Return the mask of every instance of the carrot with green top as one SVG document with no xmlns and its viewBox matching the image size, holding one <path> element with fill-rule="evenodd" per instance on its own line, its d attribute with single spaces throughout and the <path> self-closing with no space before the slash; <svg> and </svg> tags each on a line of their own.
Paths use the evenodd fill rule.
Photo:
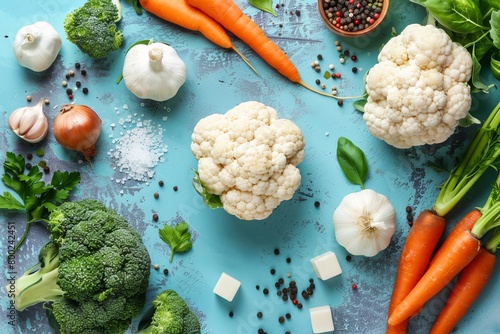
<svg viewBox="0 0 500 334">
<path fill-rule="evenodd" d="M 261 28 L 244 13 L 233 0 L 186 0 L 187 3 L 199 9 L 210 16 L 228 30 L 254 50 L 258 55 L 272 67 L 289 80 L 319 94 L 331 97 L 335 97 L 334 95 L 328 94 L 314 89 L 302 81 L 298 70 L 283 50 L 267 37 Z"/>
<path fill-rule="evenodd" d="M 475 259 L 481 250 L 481 240 L 491 229 L 497 229 L 500 224 L 500 173 L 484 206 L 480 210 L 480 215 L 473 211 L 464 217 L 465 222 L 458 223 L 458 227 L 454 228 L 436 254 L 426 272 L 407 296 L 396 307 L 390 315 L 388 321 L 389 325 L 396 325 L 407 320 L 429 300 L 440 291 L 460 273 L 463 269 L 468 267 Z M 475 274 L 490 276 L 492 268 L 479 266 L 485 270 L 483 273 L 477 271 L 476 267 Z M 477 283 L 476 288 L 470 292 L 477 297 L 482 289 L 482 284 Z M 475 264 L 470 266 L 474 268 Z"/>
<path fill-rule="evenodd" d="M 414 287 L 417 281 L 407 277 L 416 277 L 413 275 L 421 275 L 426 271 L 433 252 L 444 230 L 445 215 L 452 210 L 481 177 L 488 168 L 495 164 L 500 154 L 500 102 L 476 133 L 463 159 L 451 172 L 448 178 L 442 186 L 432 209 L 424 211 L 418 216 L 425 215 L 425 219 L 416 219 L 411 229 L 401 254 L 393 291 L 390 301 L 388 315 L 392 314 L 396 307 Z M 395 323 L 389 323 L 386 333 L 400 333 L 405 331 L 408 317 Z M 436 229 L 432 238 L 424 231 L 418 233 L 420 229 L 427 229 L 426 225 L 431 218 L 435 220 L 436 225 L 443 224 L 442 228 Z M 418 248 L 419 242 L 410 237 L 410 234 L 421 235 L 420 240 L 426 242 L 427 251 L 423 252 Z M 409 256 L 413 257 L 413 265 L 407 260 Z"/>
<path fill-rule="evenodd" d="M 222 48 L 234 50 L 245 62 L 253 71 L 257 72 L 249 62 L 247 58 L 234 46 L 228 34 L 222 26 L 212 18 L 200 10 L 190 5 L 184 0 L 139 0 L 140 5 L 147 11 L 155 15 L 164 20 L 189 30 L 199 32 L 209 40 Z"/>
</svg>

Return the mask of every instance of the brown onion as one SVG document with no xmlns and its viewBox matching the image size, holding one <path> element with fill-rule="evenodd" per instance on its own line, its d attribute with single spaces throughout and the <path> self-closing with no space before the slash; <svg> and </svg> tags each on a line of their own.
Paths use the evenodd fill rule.
<svg viewBox="0 0 500 334">
<path fill-rule="evenodd" d="M 62 106 L 54 122 L 54 135 L 57 142 L 65 148 L 81 152 L 85 157 L 90 164 L 90 158 L 96 154 L 95 144 L 100 135 L 102 122 L 98 115 L 89 107 L 82 105 L 67 104 Z"/>
</svg>

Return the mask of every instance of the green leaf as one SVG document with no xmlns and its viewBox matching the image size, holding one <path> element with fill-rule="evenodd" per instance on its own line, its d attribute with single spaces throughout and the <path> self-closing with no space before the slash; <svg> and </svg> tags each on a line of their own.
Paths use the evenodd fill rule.
<svg viewBox="0 0 500 334">
<path fill-rule="evenodd" d="M 269 13 L 276 17 L 277 17 L 277 14 L 274 9 L 272 4 L 272 0 L 248 0 L 249 3 L 253 6 L 261 10 Z"/>
<path fill-rule="evenodd" d="M 459 126 L 464 127 L 468 127 L 475 124 L 480 124 L 481 122 L 476 118 L 469 113 L 468 112 L 467 116 L 459 121 Z"/>
<path fill-rule="evenodd" d="M 490 36 L 493 42 L 493 45 L 498 49 L 500 49 L 500 10 L 499 10 L 492 12 L 490 20 L 491 29 L 490 30 Z"/>
<path fill-rule="evenodd" d="M 19 211 L 24 209 L 24 205 L 15 198 L 9 193 L 4 191 L 3 195 L 4 196 L 0 195 L 0 209 L 15 210 L 19 210 Z"/>
<path fill-rule="evenodd" d="M 368 166 L 366 158 L 364 152 L 360 148 L 355 145 L 348 139 L 344 137 L 340 137 L 338 140 L 337 149 L 337 158 L 340 166 L 344 173 L 347 178 L 351 183 L 360 185 L 363 190 L 364 188 L 364 183 L 368 170 Z"/>
<path fill-rule="evenodd" d="M 196 191 L 202 198 L 204 202 L 209 208 L 214 209 L 220 208 L 224 206 L 223 205 L 218 195 L 210 194 L 205 187 L 202 182 L 197 171 L 194 171 L 194 175 L 192 180 L 192 184 Z"/>
<path fill-rule="evenodd" d="M 190 240 L 191 236 L 187 222 L 182 222 L 177 224 L 173 227 L 167 224 L 165 224 L 163 228 L 159 229 L 159 233 L 160 239 L 170 246 L 171 250 L 171 254 L 169 260 L 171 262 L 175 253 L 182 252 L 186 252 L 192 248 L 192 244 Z"/>
<path fill-rule="evenodd" d="M 473 50 L 471 54 L 472 58 L 473 66 L 472 71 L 471 82 L 474 89 L 474 91 L 485 92 L 483 93 L 488 93 L 489 89 L 492 88 L 493 84 L 488 86 L 481 81 L 480 75 L 481 69 L 482 67 L 477 58 L 475 55 L 475 46 L 473 46 Z"/>
<path fill-rule="evenodd" d="M 500 60 L 499 60 L 495 58 L 500 58 L 500 53 L 498 53 L 492 55 L 490 61 L 490 66 L 493 76 L 498 80 L 500 80 Z"/>
<path fill-rule="evenodd" d="M 364 108 L 367 102 L 367 100 L 365 99 L 361 99 L 353 102 L 353 107 L 358 111 L 364 113 Z"/>
</svg>

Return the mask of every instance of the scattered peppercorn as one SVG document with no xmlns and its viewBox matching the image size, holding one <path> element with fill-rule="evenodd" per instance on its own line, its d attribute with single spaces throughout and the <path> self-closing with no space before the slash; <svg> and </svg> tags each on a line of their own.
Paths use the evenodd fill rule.
<svg viewBox="0 0 500 334">
<path fill-rule="evenodd" d="M 159 270 L 159 265 L 158 264 L 154 264 L 154 268 L 155 270 Z"/>
<path fill-rule="evenodd" d="M 357 61 L 357 59 L 358 59 L 356 55 L 352 55 L 351 58 L 352 61 Z"/>
<path fill-rule="evenodd" d="M 159 198 L 159 193 L 157 192 L 154 193 L 154 198 L 157 198 L 155 199 Z"/>
<path fill-rule="evenodd" d="M 357 285 L 353 283 L 351 287 L 352 287 L 353 290 L 356 290 L 357 289 Z"/>
<path fill-rule="evenodd" d="M 287 318 L 285 319 L 291 319 L 291 314 L 290 313 L 286 313 L 285 317 Z"/>
<path fill-rule="evenodd" d="M 160 187 L 164 186 L 164 181 L 160 180 L 158 184 L 159 184 Z"/>
<path fill-rule="evenodd" d="M 50 100 L 49 99 L 45 99 L 44 102 L 47 106 L 50 102 Z"/>
<path fill-rule="evenodd" d="M 322 54 L 318 54 L 317 57 L 318 60 L 322 60 L 323 58 Z"/>
<path fill-rule="evenodd" d="M 73 70 L 71 70 L 67 73 L 71 76 L 75 76 L 73 75 L 75 74 Z"/>
<path fill-rule="evenodd" d="M 69 95 L 71 95 L 73 92 L 71 88 L 67 88 L 66 90 L 66 94 Z"/>
<path fill-rule="evenodd" d="M 86 94 L 88 93 L 88 88 L 86 87 L 85 86 L 82 90 L 83 93 Z"/>
<path fill-rule="evenodd" d="M 73 95 L 71 94 L 69 94 L 68 97 L 69 99 L 73 99 Z"/>
<path fill-rule="evenodd" d="M 278 319 L 279 323 L 284 323 L 285 322 L 285 318 L 282 316 L 281 315 Z"/>
<path fill-rule="evenodd" d="M 28 102 L 31 102 L 32 100 L 32 98 L 29 94 L 26 98 Z"/>
<path fill-rule="evenodd" d="M 357 73 L 358 69 L 357 67 L 352 67 L 352 71 L 353 73 Z"/>
<path fill-rule="evenodd" d="M 338 105 L 341 106 L 343 105 L 343 100 L 342 99 L 338 99 L 337 102 Z"/>
<path fill-rule="evenodd" d="M 346 259 L 348 262 L 351 261 L 352 258 L 349 254 L 348 256 L 347 254 Z"/>
<path fill-rule="evenodd" d="M 81 75 L 86 76 L 87 73 L 85 69 L 81 70 Z"/>
<path fill-rule="evenodd" d="M 33 157 L 34 156 L 30 153 L 27 154 L 27 159 L 31 160 Z"/>
<path fill-rule="evenodd" d="M 344 55 L 348 57 L 350 54 L 349 50 L 344 50 Z"/>
<path fill-rule="evenodd" d="M 174 191 L 177 191 L 178 189 L 177 185 L 176 187 L 175 185 L 173 188 Z"/>
<path fill-rule="evenodd" d="M 278 248 L 276 248 L 275 250 L 274 248 L 274 253 L 275 255 L 279 255 L 280 252 Z"/>
<path fill-rule="evenodd" d="M 32 164 L 30 163 L 26 163 L 25 167 L 28 171 L 29 170 L 32 168 Z"/>
<path fill-rule="evenodd" d="M 408 214 L 407 216 L 407 220 L 409 221 L 413 221 L 413 215 L 412 214 Z"/>
<path fill-rule="evenodd" d="M 159 219 L 158 214 L 155 213 L 155 215 L 154 213 L 152 217 L 154 221 L 158 221 L 158 217 Z"/>
<path fill-rule="evenodd" d="M 50 168 L 47 166 L 46 165 L 43 169 L 44 173 L 46 174 L 50 173 Z"/>
<path fill-rule="evenodd" d="M 320 202 L 319 201 L 315 201 L 314 204 L 314 205 L 316 208 L 320 206 Z"/>
<path fill-rule="evenodd" d="M 273 267 L 270 271 L 271 275 L 273 275 L 277 272 L 276 271 Z"/>
<path fill-rule="evenodd" d="M 407 206 L 406 208 L 406 212 L 409 213 L 413 212 L 412 211 L 412 207 L 411 206 Z"/>
<path fill-rule="evenodd" d="M 295 13 L 296 16 L 300 16 L 301 14 L 300 10 L 296 10 Z"/>
<path fill-rule="evenodd" d="M 265 295 L 268 295 L 269 291 L 266 287 L 265 289 L 264 287 L 263 292 Z"/>
<path fill-rule="evenodd" d="M 40 148 L 35 151 L 37 152 L 35 152 L 38 157 L 40 157 L 44 156 L 44 150 L 41 148 Z"/>
<path fill-rule="evenodd" d="M 286 260 L 287 263 L 290 263 L 291 262 L 291 258 L 289 257 L 287 257 Z"/>
<path fill-rule="evenodd" d="M 229 317 L 233 317 L 234 315 L 233 311 L 230 311 L 229 313 Z"/>
<path fill-rule="evenodd" d="M 75 62 L 75 68 L 78 69 L 79 69 L 81 65 L 79 65 L 81 64 L 77 62 L 76 64 Z"/>
<path fill-rule="evenodd" d="M 80 81 L 76 81 L 76 83 L 75 83 L 77 87 L 81 87 L 81 82 Z"/>
<path fill-rule="evenodd" d="M 62 86 L 65 87 L 67 86 L 67 82 L 66 81 L 62 81 Z"/>
<path fill-rule="evenodd" d="M 298 309 L 302 309 L 303 306 L 302 303 L 297 303 L 297 305 L 296 305 Z"/>
<path fill-rule="evenodd" d="M 315 82 L 318 86 L 321 82 L 319 79 L 316 79 Z"/>
<path fill-rule="evenodd" d="M 259 318 L 259 319 L 263 317 L 263 316 L 262 312 L 258 311 L 260 312 L 257 312 L 257 318 Z"/>
<path fill-rule="evenodd" d="M 165 268 L 163 271 L 163 272 L 166 276 L 167 274 L 168 276 L 169 270 Z"/>
<path fill-rule="evenodd" d="M 260 286 L 258 285 L 257 284 L 255 288 L 257 289 L 255 290 L 260 290 Z"/>
<path fill-rule="evenodd" d="M 70 79 L 70 74 L 68 73 L 65 75 L 66 79 Z"/>
</svg>

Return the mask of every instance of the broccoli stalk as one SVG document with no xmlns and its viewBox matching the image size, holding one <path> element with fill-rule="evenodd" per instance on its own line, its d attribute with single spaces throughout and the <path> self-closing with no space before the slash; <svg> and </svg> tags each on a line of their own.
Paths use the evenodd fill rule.
<svg viewBox="0 0 500 334">
<path fill-rule="evenodd" d="M 68 40 L 76 45 L 79 49 L 93 58 L 103 58 L 120 47 L 123 40 L 123 33 L 117 28 L 116 23 L 120 18 L 121 14 L 119 8 L 110 0 L 88 0 L 85 4 L 67 15 L 64 21 L 64 27 Z"/>
<path fill-rule="evenodd" d="M 173 290 L 165 290 L 157 295 L 153 301 L 152 306 L 143 316 L 139 324 L 137 334 L 197 334 L 201 333 L 200 324 L 198 318 L 190 309 L 186 302 Z"/>
<path fill-rule="evenodd" d="M 63 296 L 64 292 L 57 283 L 59 264 L 59 246 L 55 243 L 51 241 L 43 246 L 39 253 L 39 261 L 36 265 L 32 267 L 16 280 L 16 288 L 17 294 L 15 298 L 15 306 L 17 310 L 21 311 L 30 306 L 43 302 L 58 300 Z"/>
</svg>

